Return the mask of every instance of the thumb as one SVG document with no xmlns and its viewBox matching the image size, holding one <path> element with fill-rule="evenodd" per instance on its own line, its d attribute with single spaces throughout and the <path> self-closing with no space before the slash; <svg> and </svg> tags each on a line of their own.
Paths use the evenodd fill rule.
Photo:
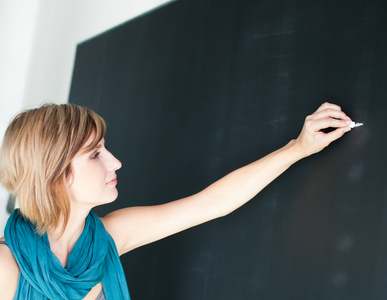
<svg viewBox="0 0 387 300">
<path fill-rule="evenodd" d="M 324 138 L 328 144 L 327 145 L 343 136 L 346 132 L 351 131 L 351 127 L 340 127 L 342 128 L 338 128 L 335 130 L 325 134 L 324 137 Z"/>
</svg>

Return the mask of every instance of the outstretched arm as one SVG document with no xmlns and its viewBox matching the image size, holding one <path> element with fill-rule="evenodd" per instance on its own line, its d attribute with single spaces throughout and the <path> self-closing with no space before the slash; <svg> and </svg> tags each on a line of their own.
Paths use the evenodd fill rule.
<svg viewBox="0 0 387 300">
<path fill-rule="evenodd" d="M 351 121 L 339 106 L 325 102 L 316 112 L 306 118 L 302 131 L 297 139 L 290 141 L 287 145 L 248 165 L 234 171 L 212 184 L 202 191 L 189 197 L 164 204 L 155 206 L 126 208 L 111 213 L 102 219 L 106 228 L 115 241 L 120 255 L 140 246 L 147 244 L 191 227 L 228 214 L 244 204 L 255 196 L 266 186 L 281 174 L 294 163 L 305 157 L 318 152 L 340 137 L 352 128 L 348 127 Z M 320 130 L 329 127 L 337 128 L 329 133 L 325 133 Z"/>
</svg>

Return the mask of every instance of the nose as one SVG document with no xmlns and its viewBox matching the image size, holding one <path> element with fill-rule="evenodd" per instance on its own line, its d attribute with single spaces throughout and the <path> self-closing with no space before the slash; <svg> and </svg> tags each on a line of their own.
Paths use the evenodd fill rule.
<svg viewBox="0 0 387 300">
<path fill-rule="evenodd" d="M 120 169 L 122 167 L 122 163 L 112 154 L 109 152 L 108 152 L 110 157 L 109 158 L 109 170 L 115 171 L 116 170 Z"/>
</svg>

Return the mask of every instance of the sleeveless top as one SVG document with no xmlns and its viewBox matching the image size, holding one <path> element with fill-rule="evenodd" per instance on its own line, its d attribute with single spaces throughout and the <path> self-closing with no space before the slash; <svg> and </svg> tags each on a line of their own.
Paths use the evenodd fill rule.
<svg viewBox="0 0 387 300">
<path fill-rule="evenodd" d="M 106 300 L 105 295 L 103 289 L 102 289 L 100 293 L 97 297 L 96 300 Z"/>
<path fill-rule="evenodd" d="M 106 300 L 106 299 L 103 289 L 102 289 L 100 293 L 97 297 L 96 300 Z M 0 245 L 1 244 L 7 245 L 6 244 L 4 241 L 0 241 Z"/>
</svg>

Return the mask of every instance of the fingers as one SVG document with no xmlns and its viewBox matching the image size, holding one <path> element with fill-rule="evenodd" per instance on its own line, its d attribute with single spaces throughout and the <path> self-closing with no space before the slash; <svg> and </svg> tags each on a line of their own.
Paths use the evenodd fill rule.
<svg viewBox="0 0 387 300">
<path fill-rule="evenodd" d="M 345 133 L 351 130 L 351 128 L 347 126 L 347 127 L 338 128 L 335 130 L 331 132 L 324 134 L 324 138 L 326 141 L 327 145 L 343 136 Z"/>
<path fill-rule="evenodd" d="M 345 113 L 340 110 L 332 108 L 327 108 L 325 109 L 316 111 L 316 112 L 309 116 L 313 118 L 313 119 L 317 119 L 326 117 L 330 117 L 338 119 L 346 120 L 348 117 Z"/>
<path fill-rule="evenodd" d="M 342 119 L 338 119 L 329 115 L 325 116 L 312 118 L 307 119 L 306 124 L 307 128 L 312 131 L 317 132 L 323 129 L 333 127 L 331 128 L 347 127 L 351 124 L 351 120 L 349 118 L 344 120 Z"/>
<path fill-rule="evenodd" d="M 343 127 L 347 127 L 352 121 L 343 111 L 342 113 L 340 106 L 333 104 L 329 103 L 325 103 L 320 106 L 318 110 L 314 113 L 306 118 L 306 124 L 309 129 L 316 132 L 326 128 L 332 127 L 334 128 Z"/>
</svg>

